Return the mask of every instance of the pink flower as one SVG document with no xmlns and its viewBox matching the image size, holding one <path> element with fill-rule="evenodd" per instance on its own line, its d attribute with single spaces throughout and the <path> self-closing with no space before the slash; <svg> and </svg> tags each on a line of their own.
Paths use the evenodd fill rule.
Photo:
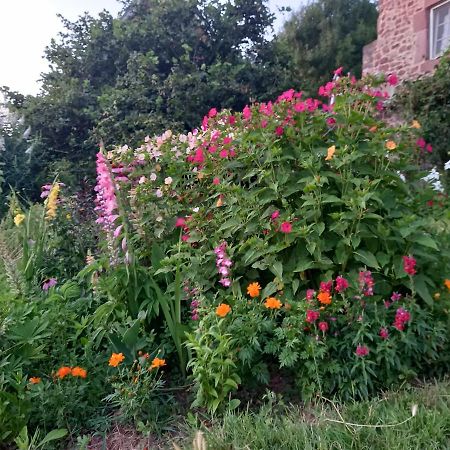
<svg viewBox="0 0 450 450">
<path fill-rule="evenodd" d="M 223 141 L 223 144 L 226 145 L 230 144 L 232 142 L 232 138 L 228 137 L 225 137 Z"/>
<path fill-rule="evenodd" d="M 181 217 L 176 218 L 175 227 L 185 227 L 186 223 L 186 222 L 185 218 Z"/>
<path fill-rule="evenodd" d="M 342 276 L 338 276 L 336 279 L 336 286 L 335 288 L 337 292 L 342 292 L 346 290 L 349 286 L 349 284 L 347 280 L 343 277 Z"/>
<path fill-rule="evenodd" d="M 271 220 L 275 220 L 280 216 L 280 212 L 281 211 L 278 210 L 274 211 L 271 215 Z"/>
<path fill-rule="evenodd" d="M 369 350 L 367 346 L 363 345 L 358 345 L 355 353 L 356 353 L 357 356 L 363 357 L 368 355 L 369 354 Z"/>
<path fill-rule="evenodd" d="M 283 127 L 279 126 L 277 128 L 276 126 L 275 134 L 278 136 L 282 136 L 284 132 L 284 131 Z"/>
<path fill-rule="evenodd" d="M 334 75 L 340 76 L 341 75 L 343 71 L 343 67 L 342 66 L 340 67 L 334 71 Z"/>
<path fill-rule="evenodd" d="M 202 121 L 202 130 L 205 131 L 208 129 L 208 117 L 206 116 L 205 115 Z"/>
<path fill-rule="evenodd" d="M 212 118 L 216 116 L 217 114 L 217 109 L 215 108 L 211 108 L 208 114 L 209 117 Z"/>
<path fill-rule="evenodd" d="M 220 283 L 225 287 L 229 287 L 231 284 L 231 283 L 230 279 L 226 278 L 222 278 L 219 282 Z"/>
<path fill-rule="evenodd" d="M 370 271 L 361 271 L 359 274 L 359 283 L 361 291 L 365 296 L 373 296 L 373 292 L 374 282 L 372 275 Z"/>
<path fill-rule="evenodd" d="M 304 102 L 299 102 L 294 105 L 294 111 L 298 113 L 304 112 L 306 110 L 306 106 Z"/>
<path fill-rule="evenodd" d="M 236 120 L 235 116 L 231 115 L 230 117 L 229 115 L 228 121 L 230 125 L 234 125 L 236 121 Z"/>
<path fill-rule="evenodd" d="M 396 312 L 396 314 L 393 326 L 399 330 L 399 331 L 403 331 L 404 329 L 405 324 L 410 321 L 410 313 L 406 310 L 403 308 L 398 308 Z"/>
<path fill-rule="evenodd" d="M 48 291 L 51 287 L 54 287 L 57 283 L 57 279 L 55 278 L 50 278 L 43 283 L 42 288 L 44 291 Z"/>
<path fill-rule="evenodd" d="M 193 162 L 196 163 L 201 164 L 203 163 L 205 158 L 204 157 L 203 150 L 202 148 L 198 148 L 195 152 L 193 159 Z"/>
<path fill-rule="evenodd" d="M 331 118 L 327 118 L 326 121 L 327 125 L 332 126 L 334 126 L 336 124 L 336 120 L 334 118 L 330 117 Z"/>
<path fill-rule="evenodd" d="M 228 151 L 225 149 L 224 149 L 220 151 L 219 154 L 220 158 L 224 159 L 228 157 Z"/>
<path fill-rule="evenodd" d="M 430 153 L 432 152 L 433 148 L 431 144 L 427 144 L 426 147 L 427 152 Z"/>
<path fill-rule="evenodd" d="M 308 289 L 306 292 L 306 299 L 309 300 L 309 301 L 314 299 L 316 295 L 316 291 L 312 289 Z"/>
<path fill-rule="evenodd" d="M 424 149 L 426 145 L 426 142 L 422 136 L 421 138 L 419 138 L 416 142 L 416 144 L 419 148 Z"/>
<path fill-rule="evenodd" d="M 391 300 L 394 301 L 399 301 L 402 297 L 403 296 L 399 293 L 395 292 L 391 295 Z"/>
<path fill-rule="evenodd" d="M 320 292 L 329 293 L 330 293 L 333 287 L 333 281 L 331 280 L 327 282 L 321 282 L 320 285 Z"/>
<path fill-rule="evenodd" d="M 190 236 L 189 234 L 183 234 L 181 237 L 181 238 L 183 242 L 187 242 L 189 240 Z"/>
<path fill-rule="evenodd" d="M 324 321 L 320 322 L 319 322 L 318 326 L 320 330 L 324 332 L 328 331 L 329 327 L 328 323 Z"/>
<path fill-rule="evenodd" d="M 283 222 L 280 227 L 280 231 L 283 233 L 291 233 L 292 229 L 292 224 L 289 222 Z"/>
<path fill-rule="evenodd" d="M 388 339 L 389 335 L 389 334 L 388 330 L 384 327 L 380 329 L 379 334 L 380 337 L 385 340 Z"/>
<path fill-rule="evenodd" d="M 268 121 L 266 120 L 262 120 L 261 123 L 261 128 L 265 129 L 267 127 L 268 123 Z"/>
<path fill-rule="evenodd" d="M 213 178 L 213 184 L 215 185 L 219 185 L 220 183 L 220 179 L 218 177 L 214 177 L 216 178 Z"/>
<path fill-rule="evenodd" d="M 378 101 L 376 104 L 376 109 L 381 112 L 382 110 L 383 112 L 384 106 L 382 101 Z"/>
<path fill-rule="evenodd" d="M 387 79 L 388 83 L 392 86 L 394 86 L 398 84 L 398 76 L 397 78 L 396 74 L 390 74 Z"/>
<path fill-rule="evenodd" d="M 417 272 L 415 268 L 416 264 L 416 262 L 415 258 L 407 256 L 404 256 L 402 257 L 403 261 L 403 267 L 405 272 L 409 275 L 415 275 Z"/>
<path fill-rule="evenodd" d="M 243 110 L 243 117 L 246 121 L 247 120 L 251 119 L 252 115 L 251 109 L 246 105 Z"/>
<path fill-rule="evenodd" d="M 387 310 L 391 305 L 392 304 L 388 301 L 384 301 L 384 305 Z"/>
<path fill-rule="evenodd" d="M 306 322 L 313 323 L 318 320 L 318 319 L 320 316 L 320 312 L 311 310 L 307 310 L 306 313 Z"/>
<path fill-rule="evenodd" d="M 215 153 L 217 151 L 217 147 L 213 145 L 211 145 L 210 147 L 209 145 L 208 152 L 211 154 Z"/>
</svg>

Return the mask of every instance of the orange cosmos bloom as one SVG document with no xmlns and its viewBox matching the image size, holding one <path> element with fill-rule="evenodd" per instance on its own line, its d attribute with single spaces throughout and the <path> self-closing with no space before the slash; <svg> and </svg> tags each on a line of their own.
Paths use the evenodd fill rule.
<svg viewBox="0 0 450 450">
<path fill-rule="evenodd" d="M 165 359 L 162 359 L 155 357 L 152 362 L 150 369 L 158 368 L 162 367 L 166 365 L 166 363 Z"/>
<path fill-rule="evenodd" d="M 259 296 L 261 288 L 261 286 L 256 282 L 252 282 L 254 283 L 250 283 L 247 288 L 247 293 L 250 297 L 254 298 Z"/>
<path fill-rule="evenodd" d="M 109 366 L 113 367 L 117 367 L 125 358 L 123 354 L 124 353 L 112 353 L 112 354 L 109 360 Z"/>
<path fill-rule="evenodd" d="M 72 369 L 71 373 L 73 377 L 87 378 L 87 372 L 86 370 L 82 368 L 77 366 L 77 367 L 72 368 Z"/>
<path fill-rule="evenodd" d="M 270 298 L 267 298 L 264 304 L 266 308 L 271 309 L 280 309 L 282 305 L 281 301 L 273 297 L 268 297 Z"/>
<path fill-rule="evenodd" d="M 320 292 L 317 297 L 320 303 L 325 304 L 327 305 L 331 303 L 332 299 L 330 294 L 327 292 Z"/>
<path fill-rule="evenodd" d="M 327 155 L 325 159 L 327 161 L 331 160 L 333 157 L 336 151 L 336 146 L 334 145 L 330 147 L 329 147 L 327 151 Z"/>
<path fill-rule="evenodd" d="M 446 279 L 444 280 L 444 284 L 450 291 L 450 279 Z"/>
<path fill-rule="evenodd" d="M 386 142 L 385 147 L 389 150 L 391 151 L 396 149 L 397 148 L 397 144 L 394 141 L 390 140 Z"/>
<path fill-rule="evenodd" d="M 30 383 L 35 384 L 39 384 L 41 382 L 41 378 L 39 377 L 30 377 L 29 380 Z"/>
<path fill-rule="evenodd" d="M 62 379 L 68 375 L 71 374 L 72 369 L 71 368 L 67 366 L 62 366 L 64 367 L 59 368 L 56 374 L 57 377 L 61 379 Z"/>
<path fill-rule="evenodd" d="M 216 309 L 216 314 L 220 317 L 224 317 L 231 311 L 231 307 L 227 304 L 221 303 Z"/>
</svg>

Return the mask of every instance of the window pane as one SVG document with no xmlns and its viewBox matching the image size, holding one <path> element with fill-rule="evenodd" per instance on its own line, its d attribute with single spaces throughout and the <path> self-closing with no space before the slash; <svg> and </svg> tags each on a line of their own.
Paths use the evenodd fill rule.
<svg viewBox="0 0 450 450">
<path fill-rule="evenodd" d="M 437 57 L 441 55 L 447 48 L 450 44 L 450 3 L 448 3 L 439 7 L 434 10 L 434 17 L 432 34 L 433 38 L 433 53 L 432 57 Z"/>
</svg>

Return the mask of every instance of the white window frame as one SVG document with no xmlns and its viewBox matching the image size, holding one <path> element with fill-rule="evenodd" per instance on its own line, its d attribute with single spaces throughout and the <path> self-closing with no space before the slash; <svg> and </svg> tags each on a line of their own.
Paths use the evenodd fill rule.
<svg viewBox="0 0 450 450">
<path fill-rule="evenodd" d="M 442 56 L 442 55 L 445 50 L 445 48 L 442 53 L 436 54 L 434 51 L 434 32 L 435 18 L 436 10 L 441 7 L 448 4 L 450 5 L 450 0 L 445 0 L 430 9 L 430 14 L 429 19 L 430 17 L 429 40 L 429 51 L 430 59 L 432 60 L 437 59 Z"/>
</svg>

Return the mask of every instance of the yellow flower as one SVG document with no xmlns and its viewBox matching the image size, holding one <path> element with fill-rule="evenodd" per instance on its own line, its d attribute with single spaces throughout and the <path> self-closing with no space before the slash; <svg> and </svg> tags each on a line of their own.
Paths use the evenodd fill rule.
<svg viewBox="0 0 450 450">
<path fill-rule="evenodd" d="M 412 128 L 419 129 L 421 128 L 421 124 L 416 120 L 413 120 L 411 126 Z"/>
<path fill-rule="evenodd" d="M 389 150 L 391 151 L 396 149 L 397 148 L 397 144 L 394 141 L 390 140 L 386 142 L 385 147 Z"/>
<path fill-rule="evenodd" d="M 441 295 L 439 292 L 436 292 L 434 295 L 434 299 L 437 300 L 439 300 Z"/>
<path fill-rule="evenodd" d="M 336 148 L 334 144 L 333 146 L 329 147 L 327 151 L 327 155 L 325 159 L 327 161 L 331 160 L 333 158 L 336 151 Z"/>
<path fill-rule="evenodd" d="M 268 297 L 270 298 L 267 298 L 264 304 L 266 308 L 271 309 L 280 309 L 282 305 L 281 301 L 273 297 Z"/>
<path fill-rule="evenodd" d="M 250 297 L 254 298 L 259 296 L 261 288 L 261 286 L 256 282 L 252 282 L 254 283 L 250 283 L 247 288 L 247 293 Z"/>
<path fill-rule="evenodd" d="M 231 307 L 227 304 L 221 303 L 216 309 L 216 314 L 220 317 L 224 317 L 231 311 Z"/>
<path fill-rule="evenodd" d="M 71 218 L 71 214 L 67 213 L 69 214 L 66 214 L 66 219 L 70 220 Z"/>
<path fill-rule="evenodd" d="M 55 183 L 52 188 L 48 196 L 46 204 L 46 208 L 47 210 L 46 215 L 46 219 L 49 220 L 54 219 L 56 216 L 56 212 L 57 206 L 58 196 L 60 189 L 59 183 Z"/>
<path fill-rule="evenodd" d="M 14 222 L 16 226 L 19 226 L 24 220 L 26 216 L 24 214 L 18 213 L 14 218 Z"/>
</svg>

